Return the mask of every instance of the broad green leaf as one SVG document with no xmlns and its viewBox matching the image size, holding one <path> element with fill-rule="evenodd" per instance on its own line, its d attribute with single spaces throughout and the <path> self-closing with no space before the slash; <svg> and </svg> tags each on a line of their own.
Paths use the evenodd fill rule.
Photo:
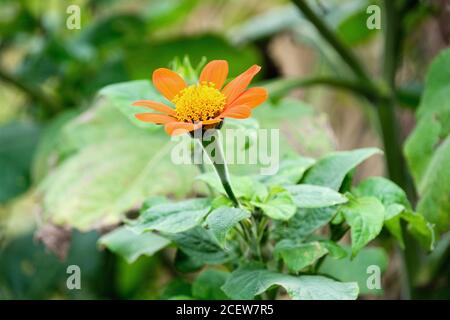
<svg viewBox="0 0 450 320">
<path fill-rule="evenodd" d="M 292 196 L 294 203 L 300 208 L 316 208 L 327 207 L 339 204 L 345 203 L 349 200 L 344 196 L 330 188 L 313 185 L 303 184 L 298 184 L 300 185 L 288 186 L 286 188 Z"/>
<path fill-rule="evenodd" d="M 59 225 L 68 225 L 83 230 L 114 224 L 120 221 L 124 213 L 139 206 L 147 198 L 152 195 L 169 195 L 176 198 L 184 197 L 192 187 L 192 183 L 197 171 L 192 165 L 173 165 L 170 155 L 172 144 L 169 137 L 160 129 L 149 131 L 136 127 L 118 111 L 116 96 L 108 96 L 108 92 L 104 93 L 98 103 L 64 125 L 59 133 L 55 149 L 48 160 L 55 164 L 45 179 L 39 184 L 38 193 L 41 200 L 38 204 L 43 213 L 43 218 Z M 133 81 L 127 86 L 109 86 L 109 91 L 122 90 L 133 92 Z M 140 91 L 138 83 L 136 91 Z"/>
<path fill-rule="evenodd" d="M 120 227 L 101 237 L 98 241 L 100 245 L 105 247 L 126 259 L 128 263 L 132 263 L 138 259 L 142 255 L 146 255 L 150 256 L 161 249 L 168 245 L 170 241 L 156 234 L 149 232 L 142 234 L 138 234 L 134 232 L 127 227 Z"/>
<path fill-rule="evenodd" d="M 378 149 L 374 148 L 366 148 L 364 149 L 359 149 L 350 151 L 334 152 L 317 161 L 305 174 L 301 182 L 305 184 L 313 184 L 331 188 L 338 191 L 341 186 L 347 173 L 353 169 L 362 162 L 371 156 L 382 152 Z"/>
<path fill-rule="evenodd" d="M 419 213 L 414 213 L 404 191 L 394 183 L 387 179 L 380 177 L 372 177 L 361 182 L 357 187 L 353 189 L 353 193 L 359 196 L 374 196 L 382 202 L 385 208 L 385 225 L 390 232 L 395 236 L 403 248 L 403 238 L 400 220 L 402 219 L 408 221 L 408 230 L 416 237 L 426 250 L 432 249 L 434 242 L 434 232 L 431 224 L 427 222 L 425 218 Z"/>
<path fill-rule="evenodd" d="M 151 230 L 167 233 L 177 233 L 186 231 L 200 224 L 211 209 L 209 199 L 201 198 L 191 199 L 175 203 L 165 203 L 154 205 L 144 212 L 141 215 L 136 223 L 133 223 L 132 228 L 135 232 L 140 233 Z"/>
<path fill-rule="evenodd" d="M 182 251 L 196 262 L 206 264 L 220 264 L 229 261 L 235 257 L 235 253 L 232 248 L 226 250 L 220 247 L 217 243 L 215 239 L 213 239 L 208 231 L 202 227 L 198 226 L 185 232 L 173 234 L 166 234 L 165 236 L 172 240 L 177 246 Z"/>
<path fill-rule="evenodd" d="M 286 192 L 282 192 L 277 194 L 272 197 L 270 197 L 267 201 L 263 203 L 259 202 L 252 202 L 253 205 L 260 208 L 263 212 L 266 215 L 272 219 L 277 220 L 288 220 L 294 215 L 296 211 L 296 207 L 293 201 L 291 196 Z"/>
<path fill-rule="evenodd" d="M 381 231 L 383 225 L 385 210 L 381 202 L 376 197 L 360 197 L 362 198 L 351 199 L 350 202 L 340 207 L 340 211 L 351 228 L 352 250 L 352 256 L 354 257 L 365 245 L 376 237 Z"/>
<path fill-rule="evenodd" d="M 349 300 L 356 299 L 358 295 L 358 286 L 355 282 L 343 283 L 321 276 L 294 276 L 277 273 L 252 265 L 250 266 L 242 267 L 232 272 L 225 284 L 222 287 L 224 292 L 233 299 L 252 299 L 256 296 L 264 292 L 274 285 L 283 287 L 292 298 L 296 300 Z"/>
<path fill-rule="evenodd" d="M 30 168 L 32 159 L 39 137 L 40 130 L 36 125 L 29 123 L 25 123 L 13 122 L 0 127 L 0 166 L 1 170 L 0 177 L 0 203 L 5 202 L 27 190 L 30 183 Z"/>
<path fill-rule="evenodd" d="M 228 272 L 215 269 L 208 269 L 201 272 L 195 280 L 192 285 L 192 297 L 203 300 L 224 300 L 228 298 L 221 288 L 228 278 L 229 274 Z"/>
<path fill-rule="evenodd" d="M 142 107 L 138 107 L 132 106 L 133 102 L 140 100 L 149 100 L 166 103 L 164 98 L 148 80 L 139 80 L 135 81 L 132 81 L 114 84 L 105 87 L 100 90 L 98 94 L 101 97 L 105 97 L 109 102 L 132 122 L 136 127 L 147 128 L 155 130 L 159 128 L 160 126 L 151 123 L 147 123 L 137 120 L 134 115 L 138 113 L 149 112 L 149 109 Z"/>
<path fill-rule="evenodd" d="M 274 254 L 283 260 L 288 268 L 293 272 L 299 272 L 304 268 L 311 265 L 316 261 L 323 256 L 328 253 L 328 250 L 320 243 L 316 241 L 312 242 L 299 244 L 289 240 L 284 240 L 276 244 L 274 251 Z"/>
<path fill-rule="evenodd" d="M 371 268 L 379 268 L 380 276 L 387 268 L 389 259 L 385 251 L 381 248 L 370 247 L 368 248 L 363 248 L 356 257 L 352 258 L 349 257 L 344 259 L 334 259 L 330 256 L 327 256 L 319 269 L 320 273 L 334 278 L 340 281 L 348 282 L 353 281 L 357 282 L 360 290 L 360 294 L 364 294 L 383 295 L 383 288 L 377 288 L 374 286 L 368 286 L 368 282 L 372 283 L 369 278 L 372 274 Z M 346 252 L 350 253 L 352 249 L 346 248 Z"/>
<path fill-rule="evenodd" d="M 285 239 L 302 240 L 306 238 L 316 230 L 330 222 L 335 215 L 338 207 L 329 207 L 327 208 L 305 209 L 298 209 L 291 219 L 285 222 L 280 221 L 275 223 L 274 235 L 276 239 Z"/>
<path fill-rule="evenodd" d="M 416 210 L 424 214 L 427 220 L 435 224 L 438 231 L 442 232 L 449 229 L 450 221 L 450 184 L 447 177 L 450 177 L 450 101 L 447 96 L 450 89 L 450 49 L 446 49 L 433 61 L 427 73 L 424 92 L 418 109 L 416 113 L 417 123 L 416 127 L 406 142 L 404 150 L 410 168 L 415 181 L 417 191 L 420 197 Z"/>
<path fill-rule="evenodd" d="M 204 222 L 203 227 L 211 232 L 212 235 L 220 245 L 224 248 L 227 234 L 230 230 L 243 219 L 250 217 L 250 213 L 249 212 L 239 208 L 219 207 L 211 212 L 207 217 Z"/>
<path fill-rule="evenodd" d="M 265 177 L 263 177 L 263 182 L 267 185 L 290 185 L 298 183 L 302 177 L 305 171 L 315 163 L 315 159 L 304 157 L 298 157 L 291 159 L 283 160 L 280 164 L 278 172 L 274 175 Z"/>
<path fill-rule="evenodd" d="M 371 196 L 375 197 L 381 201 L 385 207 L 387 207 L 394 204 L 398 204 L 402 205 L 406 208 L 411 208 L 405 192 L 398 186 L 393 182 L 383 177 L 370 177 L 359 184 L 352 192 L 356 195 L 361 197 L 364 196 Z"/>
</svg>

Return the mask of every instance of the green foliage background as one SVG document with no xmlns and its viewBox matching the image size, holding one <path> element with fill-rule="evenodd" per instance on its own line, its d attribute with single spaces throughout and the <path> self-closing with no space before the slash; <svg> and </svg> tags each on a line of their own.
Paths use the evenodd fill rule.
<svg viewBox="0 0 450 320">
<path fill-rule="evenodd" d="M 2 0 L 0 10 L 0 299 L 161 298 L 225 299 L 270 296 L 277 285 L 293 298 L 355 298 L 358 292 L 363 297 L 400 297 L 398 274 L 402 258 L 412 268 L 410 282 L 415 297 L 449 299 L 450 205 L 450 50 L 443 48 L 432 61 L 421 56 L 413 62 L 408 50 L 417 46 L 413 28 L 435 18 L 439 9 L 428 2 L 395 0 L 392 12 L 400 22 L 404 45 L 393 58 L 426 67 L 426 75 L 390 87 L 389 69 L 381 76 L 375 71 L 365 80 L 333 45 L 299 9 L 306 2 L 348 50 L 354 50 L 365 66 L 374 63 L 363 50 L 372 52 L 383 36 L 382 32 L 365 28 L 367 5 L 385 2 L 363 0 L 329 1 L 209 1 L 188 0 L 152 1 L 88 0 L 66 1 Z M 231 229 L 241 220 L 248 218 L 248 213 L 210 206 L 211 211 L 188 207 L 197 223 L 187 228 L 176 220 L 177 212 L 189 210 L 182 205 L 185 199 L 207 194 L 207 185 L 221 194 L 221 187 L 210 173 L 200 175 L 196 166 L 171 164 L 170 157 L 171 143 L 161 128 L 137 122 L 132 115 L 140 111 L 129 104 L 137 99 L 162 100 L 149 81 L 153 70 L 188 55 L 195 66 L 203 59 L 227 59 L 232 78 L 253 64 L 263 65 L 262 73 L 254 80 L 268 89 L 272 99 L 254 111 L 254 119 L 227 122 L 226 127 L 261 128 L 281 128 L 280 153 L 283 161 L 278 175 L 257 181 L 265 186 L 288 185 L 289 197 L 282 192 L 258 198 L 253 189 L 255 182 L 243 174 L 256 174 L 257 166 L 231 165 L 233 178 L 241 197 L 273 220 L 274 255 L 292 274 L 276 273 L 254 263 L 231 269 L 216 266 L 236 259 L 234 249 L 226 250 Z M 336 142 L 329 129 L 327 114 L 312 106 L 322 92 L 312 88 L 301 100 L 288 94 L 293 89 L 317 85 L 331 86 L 345 95 L 356 95 L 359 104 L 384 139 L 388 175 L 395 183 L 381 177 L 354 179 L 356 166 L 379 151 L 373 147 L 336 153 Z M 286 32 L 297 43 L 315 53 L 314 76 L 287 79 L 271 54 L 271 41 Z M 415 115 L 415 124 L 404 143 L 386 135 L 390 117 L 382 113 L 388 107 Z M 78 264 L 83 272 L 83 290 L 68 290 L 65 286 L 67 265 Z M 352 229 L 340 244 L 317 237 L 323 229 L 340 227 L 344 220 Z M 384 274 L 384 289 L 370 290 L 366 287 L 367 266 L 378 265 Z M 67 7 L 73 3 L 81 7 L 81 30 L 66 29 Z M 159 213 L 145 214 L 168 199 L 181 203 L 169 222 Z M 142 211 L 134 230 L 149 231 L 138 235 L 125 227 L 110 229 Z M 312 266 L 318 275 L 294 275 Z M 389 60 L 392 55 L 387 49 L 379 60 Z M 169 225 L 174 234 L 161 236 Z M 247 283 L 242 291 L 236 283 Z M 404 124 L 398 120 L 395 131 Z M 398 246 L 406 249 L 404 258 Z M 378 235 L 370 247 L 364 247 Z M 200 261 L 209 266 L 201 269 Z"/>
</svg>

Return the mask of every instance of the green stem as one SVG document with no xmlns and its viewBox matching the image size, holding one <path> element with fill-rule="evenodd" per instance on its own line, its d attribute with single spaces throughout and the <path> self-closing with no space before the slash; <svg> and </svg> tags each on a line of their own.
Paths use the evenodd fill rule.
<svg viewBox="0 0 450 320">
<path fill-rule="evenodd" d="M 42 103 L 43 107 L 48 109 L 49 113 L 54 114 L 52 113 L 57 113 L 60 109 L 59 105 L 49 97 L 38 87 L 33 86 L 1 69 L 0 70 L 0 79 L 5 82 L 9 83 L 22 91 L 29 96 L 32 100 Z"/>
<path fill-rule="evenodd" d="M 311 8 L 308 3 L 304 0 L 293 0 L 293 2 L 302 12 L 305 17 L 315 26 L 318 31 L 327 42 L 331 44 L 344 61 L 357 76 L 365 81 L 370 85 L 371 81 L 369 77 L 367 72 L 353 53 L 343 43 L 336 35 Z"/>
<path fill-rule="evenodd" d="M 204 151 L 210 159 L 214 167 L 216 172 L 219 177 L 225 191 L 231 201 L 233 202 L 234 206 L 238 207 L 240 206 L 239 202 L 232 189 L 229 176 L 227 164 L 226 164 L 220 140 L 218 134 L 214 134 L 207 138 L 212 138 L 205 141 L 203 138 L 199 138 L 201 143 Z M 208 149 L 215 153 L 213 154 L 209 153 Z"/>
<path fill-rule="evenodd" d="M 378 116 L 381 126 L 389 175 L 391 179 L 403 188 L 409 196 L 410 200 L 414 200 L 414 190 L 412 186 L 411 180 L 408 174 L 402 152 L 402 145 L 400 137 L 400 122 L 396 119 L 394 98 L 396 87 L 396 73 L 399 63 L 402 44 L 402 19 L 401 12 L 396 7 L 397 1 L 388 0 L 384 0 L 385 23 L 384 46 L 383 77 L 390 90 L 391 97 L 387 99 L 382 99 L 378 111 Z M 401 225 L 404 238 L 405 246 L 402 259 L 403 269 L 401 280 L 402 284 L 402 298 L 409 299 L 414 296 L 413 286 L 418 259 L 418 251 L 417 244 L 408 233 L 405 222 L 403 220 Z"/>
<path fill-rule="evenodd" d="M 270 98 L 275 98 L 283 96 L 290 91 L 297 88 L 305 88 L 318 85 L 322 85 L 350 91 L 361 95 L 369 99 L 379 96 L 376 90 L 375 92 L 372 87 L 366 84 L 351 80 L 340 79 L 331 77 L 315 77 L 313 78 L 295 78 L 275 80 L 266 83 L 264 86 L 269 92 Z"/>
</svg>

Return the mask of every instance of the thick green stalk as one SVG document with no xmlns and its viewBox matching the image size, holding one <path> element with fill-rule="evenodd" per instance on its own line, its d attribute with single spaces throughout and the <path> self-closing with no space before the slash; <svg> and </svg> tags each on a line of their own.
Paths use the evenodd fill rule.
<svg viewBox="0 0 450 320">
<path fill-rule="evenodd" d="M 384 32 L 384 47 L 383 78 L 390 91 L 391 98 L 381 100 L 378 109 L 378 117 L 381 126 L 389 175 L 391 179 L 403 188 L 409 196 L 410 200 L 414 200 L 414 191 L 412 187 L 411 180 L 406 169 L 406 164 L 402 152 L 402 146 L 400 135 L 401 123 L 396 119 L 394 93 L 396 89 L 396 72 L 399 64 L 402 44 L 402 17 L 399 10 L 396 7 L 399 1 L 388 0 L 384 0 L 385 25 Z M 413 288 L 416 269 L 418 264 L 418 252 L 417 244 L 407 231 L 406 224 L 402 221 L 402 230 L 405 244 L 405 248 L 402 253 L 403 263 L 401 276 L 402 288 L 402 296 L 406 299 L 411 299 L 414 294 Z"/>
</svg>

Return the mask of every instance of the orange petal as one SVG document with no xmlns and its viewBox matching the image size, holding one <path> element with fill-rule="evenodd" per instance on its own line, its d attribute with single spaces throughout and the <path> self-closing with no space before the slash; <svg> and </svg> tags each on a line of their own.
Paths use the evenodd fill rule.
<svg viewBox="0 0 450 320">
<path fill-rule="evenodd" d="M 135 115 L 136 118 L 141 121 L 145 122 L 149 122 L 159 124 L 165 124 L 173 122 L 177 121 L 176 120 L 176 119 L 170 116 L 161 114 L 147 113 L 140 113 Z"/>
<path fill-rule="evenodd" d="M 236 106 L 228 109 L 223 112 L 220 116 L 222 118 L 226 117 L 229 118 L 244 119 L 250 117 L 251 113 L 251 108 L 244 105 L 239 105 L 241 106 Z"/>
<path fill-rule="evenodd" d="M 248 107 L 253 108 L 261 104 L 268 98 L 268 94 L 266 89 L 261 87 L 254 87 L 249 89 L 244 92 L 237 98 L 233 101 L 233 103 L 226 107 L 226 109 L 234 107 L 234 106 L 245 105 Z"/>
<path fill-rule="evenodd" d="M 135 106 L 144 107 L 148 108 L 165 113 L 166 114 L 172 115 L 176 115 L 176 114 L 175 110 L 166 105 L 162 103 L 157 102 L 148 100 L 139 100 L 134 102 L 132 105 Z"/>
<path fill-rule="evenodd" d="M 186 133 L 197 129 L 201 127 L 201 124 L 188 123 L 184 122 L 170 122 L 172 123 L 167 123 L 165 126 L 165 131 L 170 135 L 178 135 Z"/>
<path fill-rule="evenodd" d="M 154 85 L 162 95 L 171 101 L 180 91 L 186 87 L 185 81 L 176 73 L 171 70 L 164 68 L 159 68 L 153 72 L 152 80 Z"/>
<path fill-rule="evenodd" d="M 206 65 L 203 69 L 200 76 L 199 81 L 201 82 L 205 81 L 214 83 L 216 88 L 220 90 L 228 76 L 228 65 L 227 61 L 223 60 L 213 60 Z"/>
<path fill-rule="evenodd" d="M 231 103 L 242 93 L 243 93 L 255 75 L 260 71 L 261 67 L 256 65 L 254 65 L 226 85 L 222 91 L 222 92 L 227 98 L 227 103 Z"/>
</svg>

